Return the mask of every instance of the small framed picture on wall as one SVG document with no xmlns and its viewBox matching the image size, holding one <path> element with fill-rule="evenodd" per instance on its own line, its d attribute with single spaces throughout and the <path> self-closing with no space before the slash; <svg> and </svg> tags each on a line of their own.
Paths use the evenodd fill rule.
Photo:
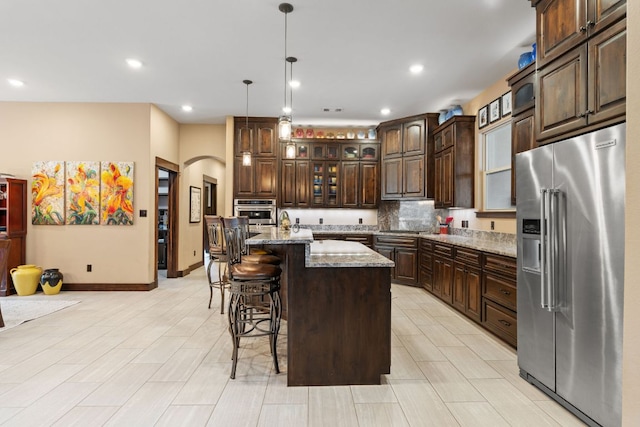
<svg viewBox="0 0 640 427">
<path fill-rule="evenodd" d="M 500 119 L 501 115 L 500 102 L 501 98 L 497 98 L 489 104 L 489 123 L 492 123 Z"/>
<path fill-rule="evenodd" d="M 511 91 L 508 92 L 502 95 L 501 100 L 501 117 L 504 117 L 510 115 L 512 111 L 511 101 L 512 95 Z"/>
<path fill-rule="evenodd" d="M 478 110 L 478 114 L 477 118 L 478 122 L 478 128 L 480 129 L 488 125 L 488 105 L 486 105 L 484 106 Z"/>
</svg>

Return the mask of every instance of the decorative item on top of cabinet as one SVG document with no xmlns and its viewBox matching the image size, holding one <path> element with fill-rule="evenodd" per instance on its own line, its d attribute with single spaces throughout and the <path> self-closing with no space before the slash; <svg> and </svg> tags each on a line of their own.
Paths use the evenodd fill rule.
<svg viewBox="0 0 640 427">
<path fill-rule="evenodd" d="M 530 64 L 529 66 L 519 71 L 507 79 L 508 83 L 511 88 L 512 102 L 512 115 L 511 119 L 512 131 L 512 136 L 511 187 L 511 204 L 516 205 L 516 187 L 515 183 L 516 173 L 515 157 L 518 153 L 530 150 L 538 146 L 535 137 L 535 99 L 536 81 L 537 75 L 534 64 Z"/>
<path fill-rule="evenodd" d="M 543 0 L 536 4 L 538 20 L 538 80 L 536 100 L 536 138 L 540 144 L 552 142 L 594 130 L 624 121 L 626 112 L 626 18 L 626 1 L 596 0 Z M 572 13 L 581 10 L 588 13 Z"/>
<path fill-rule="evenodd" d="M 437 126 L 438 120 L 438 113 L 429 113 L 386 122 L 379 125 L 378 132 L 381 138 L 382 161 L 381 182 L 383 200 L 419 200 L 433 198 L 434 171 L 433 166 L 433 135 L 431 130 Z"/>
<path fill-rule="evenodd" d="M 475 142 L 475 116 L 455 116 L 434 129 L 434 161 L 435 183 L 435 208 L 442 208 L 458 207 L 463 208 L 474 208 Z"/>
<path fill-rule="evenodd" d="M 394 283 L 405 284 L 415 286 L 419 286 L 418 279 L 418 237 L 413 237 L 378 235 L 374 237 L 374 248 L 377 252 L 395 262 L 395 267 L 391 267 L 391 278 Z"/>
<path fill-rule="evenodd" d="M 27 215 L 29 214 L 27 210 L 27 180 L 0 177 L 0 232 L 9 239 L 11 240 L 7 262 L 7 271 L 5 276 L 5 280 L 0 280 L 0 296 L 8 296 L 15 293 L 15 288 L 10 274 L 10 270 L 20 265 L 25 265 L 26 253 Z"/>
</svg>

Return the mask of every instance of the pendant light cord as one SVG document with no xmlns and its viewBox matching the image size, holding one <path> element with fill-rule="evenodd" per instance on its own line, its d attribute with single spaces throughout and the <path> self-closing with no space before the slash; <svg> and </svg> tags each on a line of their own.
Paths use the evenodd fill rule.
<svg viewBox="0 0 640 427">
<path fill-rule="evenodd" d="M 286 61 L 287 55 L 287 19 L 288 11 L 283 14 L 285 15 L 284 36 L 284 60 L 285 58 L 284 65 L 284 107 L 286 111 L 287 103 L 286 91 L 287 83 L 287 59 Z"/>
</svg>

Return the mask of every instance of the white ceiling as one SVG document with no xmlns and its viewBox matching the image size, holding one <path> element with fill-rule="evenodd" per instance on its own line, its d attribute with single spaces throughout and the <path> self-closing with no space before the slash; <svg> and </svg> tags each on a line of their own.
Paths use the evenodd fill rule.
<svg viewBox="0 0 640 427">
<path fill-rule="evenodd" d="M 4 0 L 0 1 L 0 101 L 101 102 L 152 102 L 181 123 L 223 123 L 226 115 L 245 116 L 247 91 L 242 79 L 254 80 L 249 89 L 249 116 L 279 116 L 284 100 L 284 14 L 277 10 L 281 0 Z M 289 0 L 295 10 L 288 15 L 288 55 L 299 58 L 292 71 L 302 86 L 293 92 L 294 124 L 365 125 L 424 112 L 435 112 L 456 103 L 463 104 L 515 68 L 520 54 L 528 50 L 535 37 L 535 11 L 528 0 Z M 124 59 L 137 57 L 145 64 L 141 70 L 130 70 Z M 416 62 L 425 65 L 419 76 L 409 74 L 408 67 Z M 25 87 L 15 88 L 6 83 L 9 77 L 25 81 Z M 323 108 L 343 108 L 342 113 L 324 113 Z M 390 116 L 380 116 L 382 106 L 392 109 Z M 183 104 L 193 105 L 192 113 L 180 111 Z"/>
</svg>

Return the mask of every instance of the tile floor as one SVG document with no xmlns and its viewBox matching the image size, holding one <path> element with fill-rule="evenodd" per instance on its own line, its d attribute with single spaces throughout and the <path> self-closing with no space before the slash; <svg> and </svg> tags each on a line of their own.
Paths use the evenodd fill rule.
<svg viewBox="0 0 640 427">
<path fill-rule="evenodd" d="M 392 285 L 392 368 L 380 386 L 286 387 L 286 326 L 278 344 L 283 373 L 274 375 L 266 339 L 244 340 L 235 380 L 229 380 L 231 343 L 226 327 L 226 316 L 219 314 L 219 296 L 214 295 L 215 308 L 207 309 L 209 292 L 203 267 L 182 279 L 160 278 L 159 288 L 150 292 L 63 292 L 55 296 L 36 295 L 28 298 L 79 299 L 82 303 L 0 333 L 0 426 L 325 426 L 566 426 L 583 425 L 578 419 L 519 378 L 514 351 L 419 288 Z"/>
</svg>

